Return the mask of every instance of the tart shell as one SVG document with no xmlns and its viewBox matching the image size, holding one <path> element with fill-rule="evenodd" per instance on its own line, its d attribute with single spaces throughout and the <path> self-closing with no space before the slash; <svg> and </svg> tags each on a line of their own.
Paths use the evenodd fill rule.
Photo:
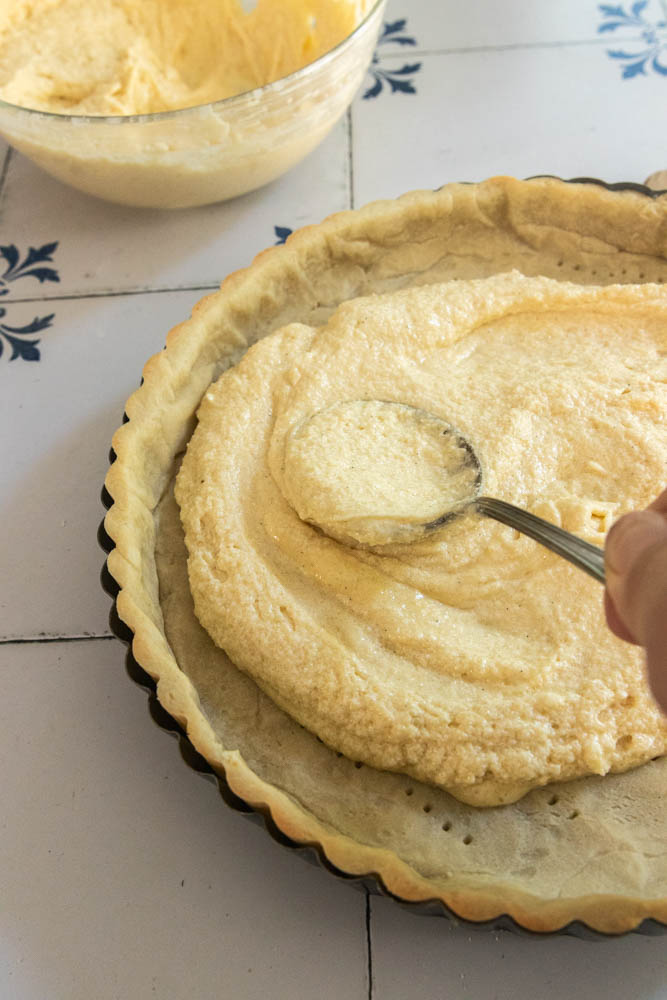
<svg viewBox="0 0 667 1000">
<path fill-rule="evenodd" d="M 257 338 L 307 313 L 310 320 L 324 318 L 341 300 L 365 293 L 455 277 L 477 277 L 511 268 L 576 281 L 667 281 L 667 199 L 637 184 L 606 185 L 588 178 L 567 182 L 552 178 L 495 178 L 477 185 L 449 185 L 437 192 L 414 192 L 392 202 L 375 203 L 355 212 L 344 212 L 295 233 L 285 245 L 262 252 L 248 269 L 234 273 L 196 306 L 191 319 L 171 330 L 165 351 L 148 360 L 140 389 L 128 400 L 124 425 L 116 432 L 103 497 L 108 512 L 100 529 L 100 542 L 108 555 L 102 582 L 114 600 L 110 621 L 115 634 L 130 645 L 128 669 L 132 678 L 150 691 L 149 708 L 158 724 L 177 735 L 185 762 L 217 783 L 225 802 L 265 824 L 273 838 L 367 890 L 387 895 L 417 911 L 441 915 L 487 927 L 594 937 L 630 932 L 663 933 L 667 927 L 667 897 L 629 893 L 535 894 L 497 876 L 434 878 L 407 861 L 389 843 L 368 843 L 349 835 L 288 790 L 258 774 L 236 749 L 225 748 L 202 707 L 200 694 L 175 657 L 162 614 L 156 554 L 156 512 L 168 488 L 174 464 L 193 430 L 197 405 L 207 386 Z"/>
</svg>

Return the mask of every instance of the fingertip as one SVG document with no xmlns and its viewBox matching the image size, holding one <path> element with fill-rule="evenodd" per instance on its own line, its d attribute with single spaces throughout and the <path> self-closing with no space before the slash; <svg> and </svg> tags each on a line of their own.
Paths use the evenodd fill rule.
<svg viewBox="0 0 667 1000">
<path fill-rule="evenodd" d="M 607 537 L 605 548 L 605 559 L 607 571 L 613 576 L 624 576 L 629 572 L 641 554 L 657 542 L 667 537 L 667 523 L 657 510 L 648 510 L 632 512 L 622 517 L 613 525 Z"/>
<path fill-rule="evenodd" d="M 619 615 L 613 600 L 608 590 L 604 591 L 604 608 L 605 616 L 609 629 L 620 639 L 630 643 L 637 644 L 636 640 L 624 623 Z"/>
<path fill-rule="evenodd" d="M 667 488 L 649 505 L 648 509 L 656 511 L 663 514 L 667 514 Z"/>
<path fill-rule="evenodd" d="M 667 617 L 664 612 L 667 611 L 667 604 L 663 598 L 656 612 L 651 616 L 647 624 L 645 641 L 647 673 L 650 688 L 653 695 L 663 713 L 667 714 Z M 667 590 L 663 596 L 667 597 Z"/>
</svg>

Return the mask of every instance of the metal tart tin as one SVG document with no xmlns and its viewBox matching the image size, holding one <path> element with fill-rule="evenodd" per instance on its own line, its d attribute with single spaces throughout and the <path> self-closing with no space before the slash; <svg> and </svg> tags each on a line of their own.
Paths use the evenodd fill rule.
<svg viewBox="0 0 667 1000">
<path fill-rule="evenodd" d="M 133 633 L 118 615 L 116 600 L 120 587 L 110 572 L 106 559 L 101 572 L 102 587 L 112 600 L 109 621 L 111 631 L 127 648 L 125 660 L 126 671 L 131 680 L 146 692 L 149 712 L 154 723 L 177 740 L 182 759 L 192 771 L 217 787 L 224 802 L 256 825 L 264 828 L 274 841 L 314 866 L 325 869 L 334 876 L 363 892 L 392 899 L 403 908 L 418 915 L 445 918 L 454 924 L 470 929 L 489 931 L 505 930 L 525 937 L 540 938 L 566 935 L 589 941 L 597 941 L 632 934 L 659 936 L 667 933 L 667 924 L 653 918 L 645 919 L 633 929 L 617 934 L 603 933 L 577 919 L 554 931 L 537 932 L 524 927 L 507 913 L 490 920 L 478 922 L 461 917 L 441 900 L 435 899 L 416 902 L 402 899 L 387 889 L 379 875 L 370 871 L 364 876 L 350 875 L 331 863 L 318 843 L 300 844 L 284 834 L 274 821 L 268 811 L 252 807 L 232 791 L 224 777 L 213 770 L 203 756 L 195 749 L 182 728 L 158 701 L 155 682 L 135 659 L 131 648 Z M 578 177 L 569 179 L 565 183 L 594 184 L 612 191 L 633 191 L 654 199 L 667 192 L 632 182 L 607 183 L 596 178 Z M 98 543 L 108 556 L 116 544 L 106 531 L 103 518 L 98 530 Z M 101 497 L 106 512 L 113 506 L 113 498 L 103 486 Z M 117 459 L 112 448 L 109 455 L 110 465 Z M 123 414 L 123 423 L 128 422 L 127 414 Z"/>
</svg>

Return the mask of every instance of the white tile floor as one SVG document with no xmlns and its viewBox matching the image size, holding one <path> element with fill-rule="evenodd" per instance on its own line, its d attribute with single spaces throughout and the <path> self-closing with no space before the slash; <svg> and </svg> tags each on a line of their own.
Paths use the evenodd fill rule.
<svg viewBox="0 0 667 1000">
<path fill-rule="evenodd" d="M 0 540 L 5 578 L 19 581 L 18 586 L 6 587 L 0 599 L 0 638 L 95 635 L 108 634 L 109 600 L 94 582 L 103 558 L 93 542 L 101 516 L 100 491 L 107 467 L 111 438 L 122 417 L 125 400 L 138 385 L 145 360 L 163 347 L 166 333 L 176 318 L 187 316 L 202 293 L 178 291 L 7 304 L 14 325 L 21 326 L 37 315 L 54 312 L 53 324 L 40 335 L 40 362 L 0 361 L 4 369 L 3 406 L 13 419 L 3 422 L 3 475 L 0 481 Z"/>
<path fill-rule="evenodd" d="M 630 938 L 592 943 L 567 937 L 527 940 L 506 932 L 497 933 L 439 926 L 437 920 L 416 917 L 401 910 L 386 900 L 373 900 L 372 905 L 372 962 L 373 996 L 388 1000 L 412 998 L 459 1000 L 519 1000 L 524 998 L 594 1000 L 626 1000 L 630 997 L 646 1000 L 663 1000 L 667 993 L 667 960 L 664 938 Z"/>
<path fill-rule="evenodd" d="M 323 979 L 333 996 L 361 1000 L 367 996 L 365 897 L 279 847 L 264 832 L 224 805 L 213 786 L 195 777 L 179 757 L 177 744 L 149 720 L 145 697 L 123 675 L 121 648 L 115 641 L 89 640 L 0 646 L 0 673 L 3 689 L 0 712 L 5 768 L 2 832 L 2 906 L 0 910 L 0 997 L 46 1000 L 245 997 L 270 998 L 318 997 Z M 23 726 L 29 715 L 33 729 Z"/>
<path fill-rule="evenodd" d="M 420 69 L 412 77 L 417 93 L 380 94 L 375 100 L 357 101 L 354 107 L 354 190 L 357 205 L 378 197 L 393 197 L 414 187 L 433 188 L 452 181 L 479 180 L 498 173 L 524 177 L 547 172 L 565 177 L 592 176 L 611 181 L 621 179 L 641 182 L 667 162 L 667 146 L 657 142 L 655 132 L 664 102 L 652 79 L 621 80 L 618 67 L 599 44 L 554 46 L 427 54 L 419 57 Z M 404 55 L 384 57 L 381 67 L 390 72 L 405 64 Z"/>
<path fill-rule="evenodd" d="M 452 927 L 440 920 L 417 917 L 380 898 L 372 901 L 276 846 L 270 837 L 224 806 L 212 785 L 194 778 L 171 741 L 149 719 L 145 696 L 124 676 L 122 646 L 108 637 L 108 600 L 97 583 L 103 558 L 94 537 L 102 513 L 99 498 L 111 436 L 148 355 L 161 348 L 169 326 L 185 317 L 198 297 L 279 237 L 275 227 L 295 228 L 342 208 L 412 189 L 504 172 L 525 176 L 538 172 L 634 181 L 667 164 L 662 122 L 667 99 L 666 50 L 651 51 L 651 30 L 665 14 L 660 0 L 652 0 L 631 19 L 631 1 L 621 5 L 625 19 L 588 0 L 411 0 L 390 0 L 384 38 L 352 112 L 310 158 L 277 183 L 231 203 L 169 214 L 134 211 L 106 204 L 65 188 L 0 143 L 0 503 L 0 678 L 0 737 L 5 776 L 0 841 L 0 999 L 5 1000 L 111 1000 L 115 998 L 369 998 L 373 1000 L 585 997 L 594 1000 L 667 1000 L 667 939 L 635 937 L 594 944 L 570 939 L 535 940 Z M 45 258 L 23 267 L 32 246 Z"/>
<path fill-rule="evenodd" d="M 437 51 L 486 47 L 544 45 L 595 40 L 598 36 L 598 28 L 601 18 L 598 5 L 580 0 L 561 0 L 557 3 L 532 2 L 528 0 L 508 0 L 491 4 L 484 0 L 469 0 L 465 3 L 431 2 L 426 1 L 404 6 L 394 3 L 388 12 L 387 21 L 392 22 L 406 16 L 410 30 L 417 40 L 415 51 Z M 651 0 L 646 12 L 647 18 L 651 13 L 656 21 L 662 15 L 659 0 Z"/>
</svg>

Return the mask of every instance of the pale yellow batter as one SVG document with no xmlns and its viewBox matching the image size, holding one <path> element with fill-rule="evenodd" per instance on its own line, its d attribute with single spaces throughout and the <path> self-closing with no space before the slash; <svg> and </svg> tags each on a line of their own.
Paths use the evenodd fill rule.
<svg viewBox="0 0 667 1000">
<path fill-rule="evenodd" d="M 452 423 L 474 444 L 485 472 L 485 492 L 518 504 L 601 545 L 613 517 L 647 503 L 661 487 L 667 465 L 667 293 L 659 285 L 589 288 L 513 274 L 414 289 L 344 303 L 322 329 L 294 324 L 264 339 L 206 393 L 176 488 L 189 552 L 189 572 L 196 613 L 209 634 L 287 712 L 346 756 L 443 786 L 465 801 L 486 805 L 514 800 L 534 785 L 629 768 L 665 752 L 667 728 L 645 685 L 641 652 L 617 639 L 605 628 L 600 585 L 531 540 L 489 520 L 466 514 L 426 541 L 368 550 L 339 543 L 299 516 L 299 512 L 346 512 L 347 497 L 368 496 L 369 439 L 384 447 L 379 421 L 351 421 L 368 435 L 357 462 L 346 461 L 354 434 L 341 430 L 345 475 L 328 470 L 336 461 L 334 422 L 323 428 L 322 470 L 317 471 L 317 447 L 308 447 L 300 463 L 294 463 L 293 442 L 323 414 L 343 414 L 350 426 L 349 400 L 380 400 L 417 406 Z M 404 504 L 408 457 L 398 455 L 394 471 L 386 453 L 380 462 L 379 499 Z M 328 501 L 312 489 L 313 482 L 330 490 Z"/>
<path fill-rule="evenodd" d="M 360 19 L 362 0 L 258 0 L 255 7 L 246 15 L 239 0 L 94 0 L 0 0 L 0 98 L 23 107 L 67 114 L 106 115 L 144 114 L 205 104 L 256 88 L 292 73 L 336 46 L 353 31 Z"/>
</svg>

